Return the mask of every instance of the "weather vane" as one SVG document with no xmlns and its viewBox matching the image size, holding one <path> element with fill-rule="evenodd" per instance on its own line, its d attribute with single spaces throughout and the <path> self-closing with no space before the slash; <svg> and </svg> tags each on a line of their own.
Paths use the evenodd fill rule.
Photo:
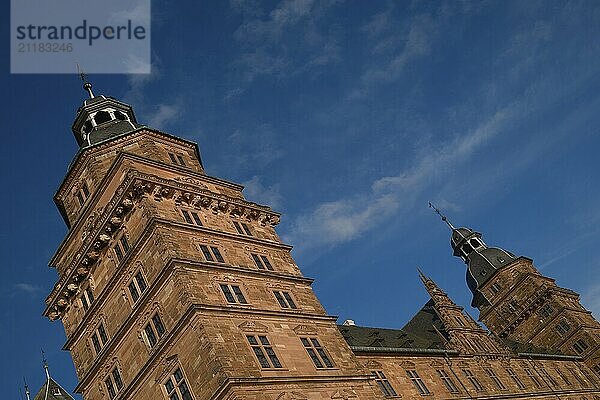
<svg viewBox="0 0 600 400">
<path fill-rule="evenodd" d="M 92 91 L 92 85 L 87 79 L 86 75 L 77 62 L 76 64 L 78 73 L 83 83 L 83 87 L 88 93 L 91 99 L 95 97 Z"/>
<path fill-rule="evenodd" d="M 430 208 L 432 208 L 436 214 L 438 214 L 441 218 L 441 220 L 445 223 L 453 230 L 455 229 L 455 228 L 445 215 L 443 215 L 441 211 L 431 202 L 428 202 Z"/>
</svg>

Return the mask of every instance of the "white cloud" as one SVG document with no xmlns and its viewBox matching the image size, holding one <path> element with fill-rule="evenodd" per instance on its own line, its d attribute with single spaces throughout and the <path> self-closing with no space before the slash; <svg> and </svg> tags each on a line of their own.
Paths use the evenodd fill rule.
<svg viewBox="0 0 600 400">
<path fill-rule="evenodd" d="M 397 80 L 401 75 L 408 64 L 413 61 L 429 54 L 431 50 L 431 44 L 438 30 L 439 21 L 433 19 L 427 13 L 413 17 L 408 24 L 408 31 L 403 34 L 394 34 L 387 36 L 383 39 L 376 42 L 373 47 L 375 52 L 380 52 L 385 48 L 392 48 L 393 44 L 404 43 L 402 49 L 389 60 L 383 63 L 379 62 L 373 64 L 361 75 L 359 86 L 350 93 L 349 98 L 360 98 L 365 96 L 374 86 Z"/>
<path fill-rule="evenodd" d="M 14 289 L 24 292 L 31 295 L 40 293 L 42 292 L 42 288 L 38 286 L 28 283 L 18 283 L 14 284 Z"/>
<path fill-rule="evenodd" d="M 129 20 L 133 21 L 136 24 L 147 26 L 150 26 L 151 6 L 151 0 L 138 0 L 133 5 L 129 1 L 129 8 L 116 11 L 110 14 L 109 21 L 112 25 L 126 25 Z"/>
<path fill-rule="evenodd" d="M 159 104 L 156 109 L 152 114 L 147 117 L 148 125 L 155 128 L 159 129 L 163 129 L 170 123 L 177 119 L 181 115 L 182 111 L 181 106 L 177 104 Z"/>
<path fill-rule="evenodd" d="M 273 42 L 278 42 L 286 28 L 296 24 L 303 18 L 308 16 L 315 0 L 284 0 L 269 14 L 269 18 L 265 20 L 258 18 L 252 19 L 246 22 L 239 27 L 235 34 L 236 39 L 245 42 L 260 43 L 264 41 Z"/>
<path fill-rule="evenodd" d="M 232 101 L 240 97 L 245 91 L 246 90 L 240 87 L 236 87 L 227 91 L 223 97 L 223 100 L 226 102 Z"/>
<path fill-rule="evenodd" d="M 594 315 L 596 319 L 600 317 L 600 285 L 594 285 L 591 287 L 582 294 L 582 302 Z"/>
<path fill-rule="evenodd" d="M 372 183 L 370 191 L 350 198 L 319 204 L 311 211 L 296 218 L 292 224 L 291 229 L 285 237 L 285 241 L 300 244 L 304 250 L 311 247 L 335 245 L 355 239 L 400 212 L 409 210 L 420 194 L 435 181 L 452 169 L 454 165 L 465 161 L 478 150 L 502 132 L 516 115 L 519 108 L 519 102 L 515 102 L 502 110 L 497 112 L 469 133 L 457 136 L 454 140 L 441 144 L 435 148 L 429 147 L 422 149 L 412 167 L 396 175 L 379 178 Z"/>
<path fill-rule="evenodd" d="M 276 210 L 281 206 L 282 196 L 279 191 L 279 185 L 275 184 L 276 185 L 265 186 L 259 176 L 253 176 L 250 180 L 242 183 L 244 187 L 244 193 L 247 199 L 256 203 L 269 206 Z"/>
<path fill-rule="evenodd" d="M 245 19 L 233 35 L 242 48 L 242 53 L 232 64 L 236 73 L 247 83 L 262 75 L 273 76 L 279 79 L 292 76 L 322 67 L 341 60 L 338 33 L 333 25 L 323 19 L 327 11 L 336 2 L 326 1 L 317 3 L 313 0 L 283 0 L 266 16 L 261 12 L 248 13 L 249 5 L 241 1 L 230 2 L 232 9 L 242 14 Z"/>
</svg>

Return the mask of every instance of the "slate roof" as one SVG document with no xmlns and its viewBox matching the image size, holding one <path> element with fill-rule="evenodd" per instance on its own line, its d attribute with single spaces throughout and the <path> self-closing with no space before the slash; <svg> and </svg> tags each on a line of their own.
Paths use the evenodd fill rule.
<svg viewBox="0 0 600 400">
<path fill-rule="evenodd" d="M 437 349 L 442 350 L 446 348 L 444 339 L 448 340 L 448 335 L 442 322 L 435 311 L 434 302 L 431 298 L 413 317 L 402 329 L 395 329 L 367 327 L 352 325 L 337 325 L 347 343 L 352 347 L 377 347 L 393 349 Z M 558 356 L 562 355 L 559 351 L 542 348 L 529 344 L 520 343 L 506 338 L 499 341 L 509 348 L 515 355 L 521 353 L 537 355 Z"/>
<path fill-rule="evenodd" d="M 52 378 L 50 377 L 38 392 L 34 398 L 34 400 L 74 400 L 73 397 Z"/>
<path fill-rule="evenodd" d="M 444 349 L 444 341 L 435 330 L 434 326 L 444 335 L 446 334 L 443 326 L 433 308 L 433 301 L 431 300 L 401 329 L 396 329 L 365 327 L 353 325 L 338 325 L 338 328 L 346 341 L 350 346 L 363 347 L 400 348 L 423 349 Z"/>
</svg>

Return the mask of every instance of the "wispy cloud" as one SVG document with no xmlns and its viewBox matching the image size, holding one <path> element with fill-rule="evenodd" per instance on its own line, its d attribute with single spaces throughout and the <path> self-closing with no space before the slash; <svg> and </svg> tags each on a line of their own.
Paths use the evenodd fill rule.
<svg viewBox="0 0 600 400">
<path fill-rule="evenodd" d="M 244 194 L 248 200 L 261 204 L 268 205 L 276 210 L 281 206 L 282 196 L 279 190 L 279 184 L 269 185 L 265 185 L 259 176 L 254 176 L 249 180 L 242 183 L 244 186 Z"/>
<path fill-rule="evenodd" d="M 237 166 L 248 169 L 249 168 L 256 169 L 264 167 L 284 155 L 283 149 L 279 146 L 277 138 L 278 136 L 271 125 L 264 123 L 253 128 L 247 127 L 235 129 L 227 138 L 229 150 L 227 163 L 231 166 Z"/>
<path fill-rule="evenodd" d="M 182 113 L 182 107 L 178 104 L 159 104 L 156 109 L 148 116 L 147 120 L 149 126 L 159 129 L 163 129 L 178 118 Z"/>
<path fill-rule="evenodd" d="M 369 192 L 347 199 L 342 199 L 317 205 L 314 210 L 295 219 L 289 232 L 286 236 L 286 240 L 293 243 L 301 243 L 304 249 L 316 246 L 333 245 L 355 239 L 399 212 L 408 210 L 420 194 L 438 177 L 448 171 L 451 164 L 461 163 L 503 131 L 515 116 L 519 107 L 518 101 L 497 112 L 468 134 L 458 136 L 452 141 L 436 146 L 421 149 L 419 158 L 413 163 L 414 166 L 396 175 L 379 178 L 373 182 Z"/>
<path fill-rule="evenodd" d="M 597 319 L 600 318 L 600 285 L 594 285 L 589 287 L 586 291 L 582 293 L 582 301 L 585 305 L 594 315 Z"/>
<path fill-rule="evenodd" d="M 300 74 L 319 67 L 337 62 L 341 59 L 338 35 L 334 26 L 322 20 L 325 14 L 336 2 L 332 1 L 315 2 L 314 0 L 283 0 L 272 9 L 268 14 L 260 11 L 260 6 L 250 7 L 244 1 L 231 1 L 231 9 L 243 15 L 244 21 L 234 33 L 234 37 L 242 48 L 242 53 L 233 63 L 234 70 L 239 74 L 244 82 L 248 83 L 263 75 L 273 76 L 279 79 Z"/>
<path fill-rule="evenodd" d="M 36 285 L 28 283 L 17 283 L 13 285 L 14 289 L 31 295 L 35 295 L 40 293 L 44 290 L 40 287 Z"/>
</svg>

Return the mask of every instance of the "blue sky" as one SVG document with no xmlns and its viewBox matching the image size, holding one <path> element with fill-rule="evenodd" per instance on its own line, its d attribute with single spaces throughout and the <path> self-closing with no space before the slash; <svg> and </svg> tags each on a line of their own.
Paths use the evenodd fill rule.
<svg viewBox="0 0 600 400">
<path fill-rule="evenodd" d="M 532 258 L 543 273 L 556 279 L 558 284 L 581 292 L 583 303 L 598 316 L 600 312 L 600 209 L 599 127 L 600 119 L 600 4 L 592 1 L 371 2 L 291 0 L 264 2 L 153 1 L 152 18 L 153 73 L 149 76 L 92 75 L 95 91 L 131 102 L 140 121 L 199 143 L 206 173 L 245 184 L 248 199 L 271 205 L 283 214 L 279 235 L 295 246 L 294 257 L 306 275 L 317 279 L 313 287 L 329 313 L 365 326 L 400 327 L 428 300 L 415 272 L 418 266 L 437 281 L 461 306 L 470 304 L 463 263 L 451 255 L 448 230 L 426 206 L 430 199 L 444 209 L 456 225 L 466 225 L 483 232 L 486 242 Z M 0 114 L 5 139 L 2 146 L 2 263 L 0 341 L 2 350 L 0 386 L 15 399 L 24 375 L 37 390 L 43 379 L 39 349 L 45 349 L 53 375 L 71 390 L 77 383 L 69 354 L 60 350 L 65 340 L 62 326 L 41 317 L 45 299 L 57 277 L 46 265 L 67 231 L 51 199 L 78 147 L 69 129 L 84 95 L 76 75 L 10 75 L 7 42 L 2 47 Z M 0 31 L 7 37 L 9 24 L 1 24 Z"/>
</svg>

